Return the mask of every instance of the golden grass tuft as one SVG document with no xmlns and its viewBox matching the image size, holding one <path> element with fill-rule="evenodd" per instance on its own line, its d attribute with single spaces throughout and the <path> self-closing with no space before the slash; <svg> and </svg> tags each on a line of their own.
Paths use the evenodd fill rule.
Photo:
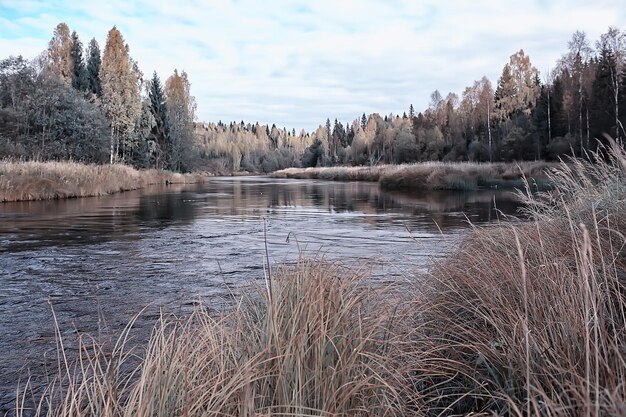
<svg viewBox="0 0 626 417">
<path fill-rule="evenodd" d="M 180 183 L 189 183 L 202 181 L 203 176 L 192 174 L 183 174 L 153 170 L 137 170 L 131 167 L 119 164 L 109 165 L 88 165 L 72 162 L 22 162 L 0 161 L 0 202 L 56 199 L 95 196 L 101 196 L 140 188 L 153 184 Z"/>
<path fill-rule="evenodd" d="M 414 302 L 414 327 L 420 329 L 414 334 L 413 359 L 416 390 L 432 411 L 441 414 L 494 413 L 499 415 L 604 416 L 626 415 L 626 287 L 626 155 L 616 148 L 613 159 L 607 162 L 597 157 L 595 163 L 577 161 L 561 167 L 553 176 L 554 191 L 537 196 L 527 196 L 532 221 L 475 229 L 452 258 L 445 261 L 424 281 Z"/>
<path fill-rule="evenodd" d="M 393 309 L 389 302 L 366 285 L 363 274 L 317 262 L 302 260 L 295 267 L 279 269 L 273 278 L 271 296 L 264 290 L 253 290 L 241 299 L 231 312 L 216 318 L 201 309 L 187 319 L 167 317 L 158 322 L 138 368 L 125 366 L 133 356 L 122 349 L 126 335 L 122 336 L 110 356 L 96 346 L 82 343 L 78 364 L 64 366 L 59 383 L 50 388 L 35 414 L 61 416 L 171 416 L 292 415 L 299 416 L 374 415 L 385 416 L 402 415 L 399 376 L 393 373 L 395 359 L 390 339 Z"/>
</svg>

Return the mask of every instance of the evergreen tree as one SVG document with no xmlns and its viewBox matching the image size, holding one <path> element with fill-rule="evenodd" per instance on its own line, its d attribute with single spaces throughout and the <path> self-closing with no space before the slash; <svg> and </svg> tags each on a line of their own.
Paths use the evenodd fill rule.
<svg viewBox="0 0 626 417">
<path fill-rule="evenodd" d="M 361 128 L 364 129 L 367 123 L 367 118 L 365 114 L 366 113 L 363 113 L 361 119 Z"/>
<path fill-rule="evenodd" d="M 148 94 L 150 103 L 149 108 L 155 122 L 151 131 L 151 135 L 155 145 L 154 162 L 157 168 L 163 168 L 165 161 L 165 151 L 167 150 L 169 141 L 168 136 L 169 129 L 168 124 L 167 107 L 165 95 L 161 83 L 160 79 L 155 71 L 151 80 Z"/>
<path fill-rule="evenodd" d="M 414 108 L 412 104 L 410 104 L 409 113 L 408 117 L 409 115 L 410 120 L 414 120 L 413 119 L 415 116 Z"/>
<path fill-rule="evenodd" d="M 83 57 L 83 46 L 76 32 L 74 31 L 71 36 L 72 45 L 71 56 L 73 62 L 73 66 L 72 87 L 80 91 L 87 91 L 89 87 L 89 83 L 87 71 Z"/>
<path fill-rule="evenodd" d="M 603 133 L 610 134 L 615 131 L 615 107 L 613 89 L 613 76 L 616 71 L 615 57 L 610 49 L 603 47 L 600 51 L 595 77 L 593 83 L 593 90 L 591 112 L 591 132 L 593 138 L 603 141 Z"/>
<path fill-rule="evenodd" d="M 94 37 L 90 42 L 87 48 L 87 77 L 88 91 L 89 91 L 98 97 L 100 97 L 102 93 L 100 78 L 101 55 L 99 46 Z"/>
</svg>

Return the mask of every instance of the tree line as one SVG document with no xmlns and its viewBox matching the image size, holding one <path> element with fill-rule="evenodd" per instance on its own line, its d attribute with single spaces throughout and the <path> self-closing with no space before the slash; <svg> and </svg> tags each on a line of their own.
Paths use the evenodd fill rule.
<svg viewBox="0 0 626 417">
<path fill-rule="evenodd" d="M 179 171 L 206 170 L 217 172 L 251 171 L 266 172 L 293 166 L 369 165 L 437 160 L 452 161 L 506 161 L 539 159 L 554 160 L 566 155 L 584 156 L 609 134 L 621 144 L 626 136 L 626 32 L 612 26 L 594 43 L 580 30 L 573 34 L 565 52 L 552 70 L 542 76 L 523 50 L 516 52 L 504 66 L 495 86 L 485 77 L 476 80 L 459 95 L 451 92 L 444 97 L 437 89 L 431 94 L 428 108 L 417 113 L 412 104 L 403 115 L 364 114 L 348 123 L 328 119 L 313 132 L 289 130 L 263 124 L 239 122 L 195 123 L 196 106 L 187 74 L 176 70 L 163 85 L 155 71 L 151 79 L 145 79 L 118 29 L 114 27 L 109 32 L 103 54 L 94 38 L 84 50 L 77 34 L 61 23 L 55 29 L 47 51 L 33 61 L 14 56 L 0 61 L 0 157 L 52 159 L 69 159 L 99 163 L 114 162 Z"/>
<path fill-rule="evenodd" d="M 147 80 L 130 54 L 130 49 L 119 30 L 115 26 L 108 32 L 106 44 L 102 53 L 96 40 L 92 39 L 85 50 L 77 32 L 71 32 L 67 24 L 61 23 L 55 28 L 47 50 L 33 60 L 13 56 L 0 61 L 0 156 L 22 159 L 65 160 L 99 163 L 122 163 L 142 167 L 150 167 L 184 171 L 196 170 L 193 135 L 196 104 L 190 90 L 190 83 L 186 73 L 175 70 L 163 86 L 156 72 Z"/>
</svg>

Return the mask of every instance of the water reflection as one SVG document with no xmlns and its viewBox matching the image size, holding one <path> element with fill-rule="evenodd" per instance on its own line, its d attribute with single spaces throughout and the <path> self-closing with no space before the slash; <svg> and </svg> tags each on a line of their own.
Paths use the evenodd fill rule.
<svg viewBox="0 0 626 417">
<path fill-rule="evenodd" d="M 246 282 L 263 279 L 266 235 L 272 262 L 291 262 L 298 257 L 298 249 L 351 263 L 377 264 L 374 280 L 401 280 L 411 269 L 426 269 L 433 259 L 446 255 L 470 220 L 479 224 L 496 220 L 499 211 L 512 215 L 518 207 L 510 192 L 491 190 L 469 193 L 430 192 L 426 193 L 383 192 L 376 184 L 254 178 L 215 178 L 203 185 L 159 187 L 98 198 L 0 204 L 0 335 L 0 416 L 11 408 L 18 377 L 27 365 L 35 375 L 46 371 L 42 364 L 54 362 L 54 329 L 48 300 L 55 309 L 60 327 L 67 335 L 85 332 L 95 334 L 115 333 L 146 305 L 151 305 L 137 322 L 139 339 L 148 337 L 158 311 L 189 312 L 198 300 L 213 308 L 220 308 L 231 292 Z"/>
</svg>

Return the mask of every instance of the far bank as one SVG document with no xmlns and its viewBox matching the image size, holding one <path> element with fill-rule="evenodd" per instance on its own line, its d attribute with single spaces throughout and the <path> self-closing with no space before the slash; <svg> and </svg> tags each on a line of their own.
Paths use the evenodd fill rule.
<svg viewBox="0 0 626 417">
<path fill-rule="evenodd" d="M 365 181 L 378 182 L 383 189 L 396 190 L 404 189 L 409 190 L 474 190 L 489 187 L 524 188 L 526 180 L 532 189 L 544 189 L 550 186 L 549 172 L 558 164 L 539 161 L 529 161 L 516 163 L 474 163 L 468 162 L 460 163 L 428 162 L 416 164 L 344 167 L 288 168 L 271 174 L 274 178 L 317 179 L 340 181 Z"/>
</svg>

